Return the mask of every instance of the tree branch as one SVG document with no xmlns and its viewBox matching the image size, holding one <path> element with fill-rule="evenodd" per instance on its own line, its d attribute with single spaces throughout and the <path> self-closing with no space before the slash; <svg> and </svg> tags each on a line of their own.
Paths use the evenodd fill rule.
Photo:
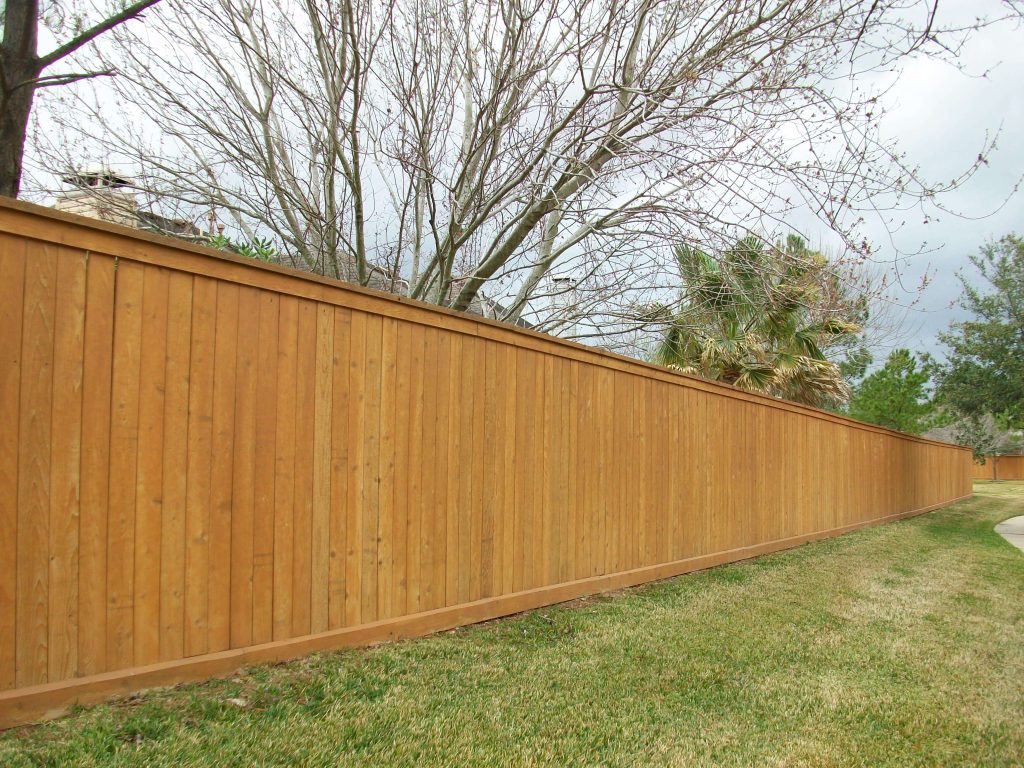
<svg viewBox="0 0 1024 768">
<path fill-rule="evenodd" d="M 116 71 L 112 69 L 91 72 L 75 73 L 70 73 L 48 76 L 43 76 L 20 83 L 15 88 L 29 87 L 36 88 L 40 88 L 64 85 L 87 79 L 99 77 L 108 77 L 116 75 Z"/>
<path fill-rule="evenodd" d="M 102 34 L 139 15 L 147 9 L 156 4 L 160 0 L 140 0 L 121 11 L 100 22 L 37 60 L 40 71 L 73 53 L 86 44 Z"/>
</svg>

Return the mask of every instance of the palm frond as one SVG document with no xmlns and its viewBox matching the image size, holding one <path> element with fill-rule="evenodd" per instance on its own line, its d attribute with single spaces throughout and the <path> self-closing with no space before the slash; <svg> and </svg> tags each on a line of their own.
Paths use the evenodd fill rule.
<svg viewBox="0 0 1024 768">
<path fill-rule="evenodd" d="M 837 365 L 827 359 L 828 347 L 859 330 L 856 301 L 846 299 L 836 307 L 835 298 L 843 289 L 826 256 L 810 249 L 800 238 L 790 237 L 785 243 L 772 246 L 753 236 L 739 239 L 726 251 L 715 254 L 687 245 L 677 246 L 675 254 L 683 281 L 681 305 L 654 355 L 656 362 L 709 379 L 724 381 L 747 389 L 814 405 L 838 404 L 849 398 L 849 389 Z"/>
<path fill-rule="evenodd" d="M 739 375 L 734 382 L 739 388 L 766 394 L 772 394 L 775 386 L 776 370 L 769 366 L 747 366 Z"/>
</svg>

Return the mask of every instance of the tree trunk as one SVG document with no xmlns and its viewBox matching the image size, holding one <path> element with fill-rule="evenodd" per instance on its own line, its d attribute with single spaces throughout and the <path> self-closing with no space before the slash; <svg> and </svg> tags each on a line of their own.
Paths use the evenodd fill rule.
<svg viewBox="0 0 1024 768">
<path fill-rule="evenodd" d="M 29 118 L 33 100 L 34 88 L 26 85 L 12 89 L 4 88 L 0 93 L 0 195 L 18 197 L 22 172 L 22 161 Z M 4 67 L 4 71 L 9 80 L 19 83 L 32 80 L 37 76 L 33 72 L 18 72 L 16 67 Z"/>
<path fill-rule="evenodd" d="M 35 81 L 41 71 L 37 56 L 37 28 L 38 0 L 8 0 L 0 8 L 3 18 L 3 36 L 0 42 L 0 195 L 17 197 L 20 188 L 23 154 L 28 124 L 35 88 Z"/>
<path fill-rule="evenodd" d="M 35 89 L 41 87 L 66 84 L 95 76 L 113 74 L 109 71 L 77 73 L 48 78 L 46 83 L 39 83 L 40 75 L 51 65 L 64 59 L 103 33 L 137 16 L 160 0 L 140 0 L 86 29 L 80 31 L 71 39 L 42 57 L 38 55 L 39 0 L 6 0 L 0 2 L 0 114 L 0 195 L 16 197 L 20 189 L 23 153 Z"/>
</svg>

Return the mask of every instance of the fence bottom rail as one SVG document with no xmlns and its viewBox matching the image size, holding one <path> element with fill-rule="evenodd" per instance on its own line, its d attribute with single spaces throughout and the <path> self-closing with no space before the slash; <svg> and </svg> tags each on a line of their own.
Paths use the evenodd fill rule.
<svg viewBox="0 0 1024 768">
<path fill-rule="evenodd" d="M 791 548 L 810 542 L 837 536 L 862 528 L 923 514 L 968 499 L 969 495 L 939 504 L 826 530 L 631 570 L 587 578 L 356 626 L 193 657 L 0 692 L 0 730 L 60 716 L 72 705 L 93 703 L 146 689 L 230 675 L 247 666 L 284 661 L 316 652 L 364 646 L 420 636 L 485 621 L 604 592 L 635 586 Z"/>
</svg>

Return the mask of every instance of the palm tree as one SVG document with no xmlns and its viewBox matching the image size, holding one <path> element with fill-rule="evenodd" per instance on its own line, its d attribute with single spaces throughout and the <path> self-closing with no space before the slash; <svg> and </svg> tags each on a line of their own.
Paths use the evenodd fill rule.
<svg viewBox="0 0 1024 768">
<path fill-rule="evenodd" d="M 809 250 L 800 238 L 791 236 L 784 245 L 768 246 L 757 237 L 745 237 L 717 256 L 682 244 L 674 250 L 684 284 L 680 305 L 655 353 L 655 362 L 681 371 L 749 390 L 819 407 L 835 406 L 848 400 L 851 392 L 837 364 L 827 358 L 825 351 L 857 333 L 861 327 L 854 319 L 865 307 L 856 300 L 850 300 L 835 268 L 822 254 Z"/>
</svg>

